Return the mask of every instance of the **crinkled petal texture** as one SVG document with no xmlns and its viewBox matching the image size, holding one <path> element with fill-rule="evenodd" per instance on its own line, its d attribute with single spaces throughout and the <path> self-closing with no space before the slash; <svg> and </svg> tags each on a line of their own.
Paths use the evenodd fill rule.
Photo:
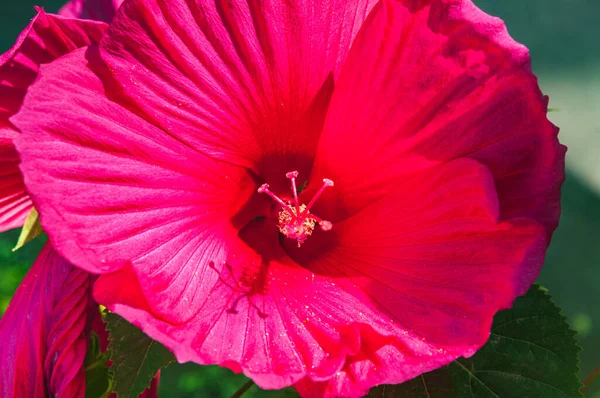
<svg viewBox="0 0 600 398">
<path fill-rule="evenodd" d="M 527 50 L 510 40 L 502 24 L 464 0 L 408 1 L 384 0 L 376 6 L 362 1 L 271 1 L 257 2 L 155 0 L 147 2 L 132 0 L 124 4 L 98 48 L 80 49 L 43 68 L 18 114 L 11 119 L 24 133 L 17 141 L 26 183 L 56 249 L 73 263 L 101 275 L 93 288 L 96 299 L 172 349 L 180 362 L 217 363 L 245 373 L 264 388 L 295 386 L 305 396 L 359 396 L 378 383 L 399 383 L 465 355 L 471 355 L 487 340 L 493 315 L 526 290 L 538 274 L 550 235 L 557 224 L 559 191 L 563 176 L 564 150 L 545 114 L 546 104 L 529 69 Z M 265 180 L 279 193 L 290 170 L 313 175 L 301 198 L 314 192 L 321 177 L 335 180 L 314 208 L 316 214 L 336 222 L 331 232 L 316 231 L 301 248 L 279 242 L 275 213 L 255 190 Z M 372 7 L 361 31 L 353 38 Z"/>
<path fill-rule="evenodd" d="M 16 292 L 5 314 L 0 320 L 0 354 L 2 358 L 0 365 L 0 397 L 84 397 L 85 385 L 84 359 L 86 354 L 91 297 L 91 275 L 71 265 L 47 244 Z"/>
<path fill-rule="evenodd" d="M 72 0 L 60 8 L 59 15 L 66 17 L 93 20 L 97 21 L 110 22 L 115 15 L 117 10 L 123 2 L 123 0 Z"/>
<path fill-rule="evenodd" d="M 31 208 L 31 201 L 26 191 L 18 165 L 19 159 L 12 142 L 18 133 L 8 120 L 19 109 L 28 88 L 37 76 L 40 64 L 47 63 L 75 49 L 98 41 L 106 28 L 105 24 L 96 22 L 71 20 L 40 12 L 21 34 L 12 48 L 0 57 L 0 232 L 22 225 Z"/>
</svg>

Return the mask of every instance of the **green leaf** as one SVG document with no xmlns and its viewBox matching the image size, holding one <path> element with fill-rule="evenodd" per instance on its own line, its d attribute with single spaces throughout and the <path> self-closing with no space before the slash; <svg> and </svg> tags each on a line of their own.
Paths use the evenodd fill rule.
<svg viewBox="0 0 600 398">
<path fill-rule="evenodd" d="M 43 233 L 43 229 L 40 223 L 39 214 L 35 208 L 30 211 L 27 217 L 23 226 L 19 237 L 15 246 L 12 250 L 14 252 Z"/>
<path fill-rule="evenodd" d="M 173 354 L 162 345 L 146 335 L 138 328 L 114 313 L 107 312 L 104 319 L 107 324 L 110 343 L 108 349 L 112 363 L 110 370 L 112 372 L 114 385 L 113 390 L 119 398 L 124 397 L 136 398 L 149 386 L 152 380 L 159 370 L 175 360 Z"/>
<path fill-rule="evenodd" d="M 380 386 L 372 389 L 368 396 L 372 398 L 445 398 L 449 397 L 490 398 L 567 398 L 584 396 L 579 392 L 581 384 L 577 376 L 579 347 L 575 338 L 575 332 L 570 329 L 566 321 L 545 290 L 534 284 L 527 294 L 517 299 L 512 309 L 499 312 L 494 320 L 489 341 L 471 359 L 460 358 L 445 367 L 423 375 L 397 386 Z"/>
<path fill-rule="evenodd" d="M 372 389 L 367 397 L 372 398 L 436 398 L 440 397 L 447 398 L 458 398 L 459 396 L 454 389 L 452 374 L 448 370 L 448 366 L 435 371 L 421 375 L 416 378 L 399 385 L 383 385 Z"/>
<path fill-rule="evenodd" d="M 108 397 L 112 389 L 112 382 L 110 373 L 107 365 L 108 355 L 100 351 L 100 343 L 98 335 L 94 332 L 92 332 L 90 338 L 85 360 L 86 386 L 85 398 L 103 398 Z"/>
</svg>

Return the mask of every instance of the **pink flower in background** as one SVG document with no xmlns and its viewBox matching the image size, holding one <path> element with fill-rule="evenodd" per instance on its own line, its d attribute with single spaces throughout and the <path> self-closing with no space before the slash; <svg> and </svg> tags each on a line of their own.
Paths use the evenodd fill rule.
<svg viewBox="0 0 600 398">
<path fill-rule="evenodd" d="M 16 292 L 6 312 L 0 320 L 0 354 L 4 360 L 0 364 L 0 397 L 83 397 L 86 389 L 86 379 L 83 364 L 87 349 L 90 327 L 94 321 L 94 331 L 99 334 L 102 352 L 106 350 L 108 343 L 107 335 L 95 304 L 91 296 L 92 275 L 73 266 L 56 253 L 49 243 L 44 248 Z M 153 382 L 152 387 L 144 392 L 140 397 L 149 398 L 157 396 L 158 377 Z"/>
<path fill-rule="evenodd" d="M 85 19 L 89 19 L 99 21 L 110 22 L 123 2 L 123 0 L 72 0 L 60 9 L 59 14 L 65 17 Z"/>
<path fill-rule="evenodd" d="M 90 313 L 92 300 L 90 290 L 92 280 L 91 275 L 72 266 L 62 258 L 47 244 L 16 292 L 5 314 L 0 320 L 0 354 L 3 359 L 0 369 L 0 397 L 42 397 L 46 396 L 67 397 L 83 397 L 85 392 L 85 374 L 82 362 L 86 354 L 88 333 L 87 329 L 88 317 L 81 314 Z"/>
<path fill-rule="evenodd" d="M 47 244 L 15 294 L 5 314 L 0 320 L 0 351 L 3 359 L 0 365 L 0 397 L 30 397 L 45 396 L 68 397 L 83 396 L 85 392 L 85 375 L 83 367 L 89 332 L 90 316 L 94 313 L 90 291 L 92 279 L 90 274 L 71 265 L 54 251 L 51 245 Z M 48 63 L 73 50 L 99 41 L 107 25 L 101 22 L 75 20 L 47 14 L 40 10 L 21 34 L 12 48 L 0 57 L 0 232 L 22 226 L 27 215 L 32 209 L 31 201 L 23 183 L 18 165 L 19 158 L 12 141 L 20 133 L 8 120 L 19 108 L 30 84 L 36 79 L 40 64 Z"/>
<path fill-rule="evenodd" d="M 16 140 L 28 189 L 56 250 L 79 268 L 100 275 L 93 288 L 96 300 L 135 324 L 172 350 L 180 362 L 215 363 L 245 373 L 263 388 L 296 387 L 303 396 L 359 396 L 376 384 L 402 382 L 475 351 L 487 340 L 493 315 L 527 290 L 540 270 L 549 239 L 558 222 L 560 189 L 564 176 L 564 147 L 557 142 L 557 129 L 546 119 L 546 103 L 531 72 L 527 50 L 509 37 L 501 21 L 483 14 L 469 0 L 279 1 L 130 0 L 123 5 L 99 45 L 77 50 L 43 67 L 13 122 L 23 133 Z"/>
</svg>

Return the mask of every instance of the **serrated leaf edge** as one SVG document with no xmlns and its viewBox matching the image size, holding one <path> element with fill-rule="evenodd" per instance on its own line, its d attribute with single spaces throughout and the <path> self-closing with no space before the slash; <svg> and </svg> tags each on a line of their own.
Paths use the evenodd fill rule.
<svg viewBox="0 0 600 398">
<path fill-rule="evenodd" d="M 111 348 L 114 342 L 112 338 L 110 323 L 104 319 L 111 315 L 118 316 L 122 321 L 130 323 L 127 320 L 121 317 L 117 314 L 104 310 L 106 311 L 103 316 L 103 320 L 106 326 L 106 330 L 109 332 L 108 335 L 109 344 L 107 348 L 111 362 L 111 366 L 109 367 L 110 377 L 111 375 L 110 382 L 111 391 L 112 393 L 116 384 L 114 380 L 114 374 L 113 367 L 115 363 L 113 359 L 113 355 L 114 351 Z M 147 337 L 151 339 L 151 342 L 146 351 L 146 355 L 148 353 L 153 344 L 158 343 L 158 342 L 148 336 L 142 331 Z M 144 386 L 142 392 L 149 388 L 150 388 L 153 378 L 151 378 L 148 384 Z M 175 362 L 175 357 L 173 359 L 167 362 L 161 369 L 166 367 L 171 363 Z M 133 326 L 139 329 L 136 325 L 129 323 Z M 136 373 L 136 375 L 139 375 L 139 368 Z M 115 391 L 115 395 L 119 398 L 119 393 L 118 395 Z M 129 390 L 129 395 L 131 392 Z M 141 370 L 141 363 L 140 368 Z"/>
<path fill-rule="evenodd" d="M 551 305 L 556 312 L 557 316 L 555 319 L 559 319 L 566 324 L 568 333 L 563 336 L 572 338 L 571 342 L 574 349 L 575 362 L 571 365 L 575 371 L 574 376 L 579 384 L 578 393 L 580 398 L 585 397 L 581 391 L 584 386 L 579 375 L 581 371 L 580 365 L 581 361 L 579 354 L 582 350 L 577 337 L 578 333 L 572 329 L 567 317 L 564 313 L 562 308 L 556 304 L 547 288 L 538 284 L 532 284 L 528 291 L 522 295 L 515 298 L 516 301 L 519 297 L 528 295 L 534 299 L 542 299 Z M 492 390 L 484 383 L 466 366 L 459 361 L 464 358 L 458 358 L 445 366 L 431 372 L 434 372 L 449 366 L 456 365 L 468 374 L 469 380 L 475 380 L 484 387 L 496 397 L 500 398 L 497 393 Z M 429 393 L 426 386 L 423 378 L 424 374 L 421 375 L 397 385 L 407 383 L 420 377 L 423 382 L 427 396 L 429 397 Z M 493 327 L 490 331 L 490 337 L 493 333 Z M 510 337 L 497 334 L 499 336 L 505 338 Z M 381 385 L 385 389 L 386 385 Z"/>
<path fill-rule="evenodd" d="M 554 307 L 557 311 L 558 314 L 566 324 L 573 340 L 573 345 L 576 350 L 576 360 L 574 365 L 576 370 L 575 376 L 580 386 L 577 390 L 580 392 L 580 396 L 583 397 L 581 390 L 584 386 L 580 377 L 581 369 L 580 365 L 581 363 L 580 354 L 583 350 L 577 337 L 578 332 L 571 328 L 571 325 L 563 311 L 564 311 L 562 307 L 558 306 L 552 298 L 554 297 L 550 294 L 550 290 L 539 284 L 534 284 L 533 286 L 538 288 L 535 293 L 549 298 L 549 301 Z"/>
</svg>

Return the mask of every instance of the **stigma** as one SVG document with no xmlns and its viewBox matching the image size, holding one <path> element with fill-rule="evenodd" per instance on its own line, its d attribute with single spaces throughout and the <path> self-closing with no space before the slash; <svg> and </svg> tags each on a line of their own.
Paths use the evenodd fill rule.
<svg viewBox="0 0 600 398">
<path fill-rule="evenodd" d="M 279 231 L 288 238 L 297 240 L 299 248 L 313 232 L 317 223 L 323 231 L 329 231 L 332 227 L 332 223 L 322 219 L 311 213 L 310 210 L 319 197 L 327 187 L 334 187 L 333 181 L 328 179 L 323 179 L 323 185 L 317 192 L 307 205 L 299 203 L 296 181 L 298 175 L 297 171 L 287 172 L 286 177 L 290 180 L 294 199 L 294 203 L 286 202 L 269 190 L 269 184 L 264 184 L 258 188 L 258 192 L 267 194 L 283 208 L 279 211 L 278 225 Z"/>
</svg>

